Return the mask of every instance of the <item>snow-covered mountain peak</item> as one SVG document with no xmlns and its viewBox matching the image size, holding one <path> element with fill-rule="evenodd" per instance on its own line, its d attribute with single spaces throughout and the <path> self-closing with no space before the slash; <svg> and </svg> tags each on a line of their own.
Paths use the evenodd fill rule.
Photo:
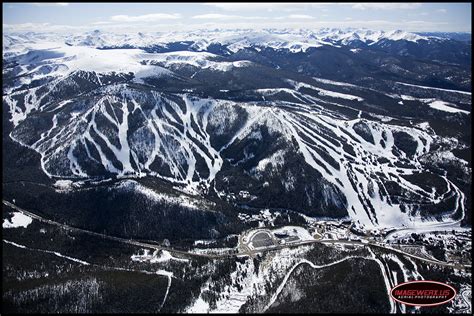
<svg viewBox="0 0 474 316">
<path fill-rule="evenodd" d="M 100 48 L 142 48 L 153 47 L 157 45 L 165 46 L 170 43 L 189 42 L 194 42 L 196 50 L 206 50 L 209 45 L 214 44 L 229 46 L 231 51 L 254 46 L 264 46 L 279 49 L 288 49 L 295 47 L 303 46 L 303 50 L 309 47 L 318 47 L 322 45 L 351 45 L 354 41 L 373 44 L 383 40 L 417 42 L 421 40 L 429 40 L 436 37 L 430 36 L 424 36 L 400 30 L 386 31 L 371 30 L 363 28 L 324 28 L 320 29 L 265 29 L 261 30 L 241 29 L 232 29 L 196 30 L 189 32 L 155 32 L 119 33 L 107 32 L 97 29 L 89 32 L 65 35 L 46 33 L 32 33 L 4 34 L 4 47 L 9 48 L 23 42 L 28 42 L 41 40 L 60 41 L 71 46 L 84 46 Z"/>
<path fill-rule="evenodd" d="M 384 38 L 389 40 L 396 41 L 403 40 L 407 41 L 416 42 L 419 40 L 428 40 L 428 38 L 427 37 L 418 35 L 413 33 L 409 33 L 401 30 L 396 30 L 385 33 L 385 34 Z"/>
</svg>

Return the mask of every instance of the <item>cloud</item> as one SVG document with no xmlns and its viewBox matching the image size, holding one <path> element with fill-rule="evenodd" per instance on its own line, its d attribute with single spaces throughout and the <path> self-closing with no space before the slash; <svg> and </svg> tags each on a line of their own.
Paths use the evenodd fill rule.
<svg viewBox="0 0 474 316">
<path fill-rule="evenodd" d="M 376 10 L 388 10 L 409 9 L 416 9 L 420 7 L 422 3 L 357 3 L 352 5 L 353 10 L 354 9 L 363 10 L 369 9 Z"/>
<path fill-rule="evenodd" d="M 299 11 L 311 9 L 319 9 L 326 12 L 329 7 L 342 6 L 349 6 L 354 9 L 361 10 L 387 10 L 410 9 L 416 9 L 421 7 L 422 3 L 326 3 L 320 2 L 322 3 L 200 3 L 203 5 L 208 6 L 227 11 L 266 11 L 270 12 L 277 11 L 287 11 L 285 12 Z"/>
<path fill-rule="evenodd" d="M 287 3 L 250 3 L 252 4 L 246 3 L 204 3 L 201 5 L 212 6 L 223 10 L 230 11 L 243 11 L 266 10 L 272 10 L 278 8 L 291 8 L 295 4 Z"/>
<path fill-rule="evenodd" d="M 220 14 L 212 13 L 210 14 L 206 14 L 198 15 L 191 17 L 194 19 L 200 19 L 221 20 L 229 20 L 233 19 L 246 20 L 268 20 L 272 19 L 272 18 L 259 16 L 248 16 L 234 15 Z M 273 18 L 274 19 L 279 19 L 277 18 Z"/>
<path fill-rule="evenodd" d="M 441 13 L 447 13 L 447 10 L 443 8 L 436 10 L 436 12 Z"/>
<path fill-rule="evenodd" d="M 30 4 L 35 6 L 42 7 L 51 6 L 64 7 L 69 5 L 69 3 L 62 2 L 50 3 L 44 2 L 46 3 L 36 2 L 34 3 L 30 3 Z"/>
<path fill-rule="evenodd" d="M 3 24 L 4 31 L 17 32 L 40 32 L 38 33 L 45 32 L 67 32 L 82 31 L 87 29 L 87 27 L 83 26 L 59 25 L 52 24 L 48 23 L 21 23 L 19 24 Z"/>
<path fill-rule="evenodd" d="M 209 6 L 223 10 L 228 11 L 266 11 L 270 12 L 275 11 L 283 11 L 287 12 L 298 11 L 304 10 L 310 8 L 321 8 L 327 6 L 334 5 L 334 3 L 202 3 L 202 5 Z"/>
<path fill-rule="evenodd" d="M 126 34 L 133 32 L 144 32 L 169 31 L 169 23 L 150 23 L 146 22 L 140 23 L 129 23 L 102 21 L 81 25 L 64 25 L 45 23 L 31 23 L 9 24 L 3 24 L 4 33 L 16 33 L 31 32 L 46 33 L 50 32 L 60 34 L 81 34 L 88 31 L 99 30 L 108 32 Z M 178 22 L 172 25 L 174 30 L 189 30 L 189 23 L 183 24 Z"/>
<path fill-rule="evenodd" d="M 314 17 L 309 15 L 299 14 L 292 14 L 288 16 L 288 18 L 293 19 L 314 19 Z"/>
<path fill-rule="evenodd" d="M 111 21 L 120 22 L 150 22 L 163 20 L 168 19 L 180 19 L 182 16 L 179 14 L 170 14 L 160 13 L 156 13 L 154 14 L 150 14 L 137 16 L 121 15 L 116 15 L 111 17 L 110 19 Z"/>
<path fill-rule="evenodd" d="M 198 15 L 191 17 L 194 19 L 213 19 L 218 20 L 229 19 L 242 18 L 241 16 L 233 15 L 220 14 L 216 14 L 210 13 L 212 14 L 206 14 Z"/>
<path fill-rule="evenodd" d="M 110 21 L 97 21 L 99 22 L 94 22 L 90 24 L 92 25 L 106 25 L 114 23 Z"/>
<path fill-rule="evenodd" d="M 204 14 L 191 17 L 194 19 L 225 20 L 233 20 L 237 19 L 242 20 L 257 20 L 262 21 L 262 20 L 266 21 L 275 20 L 298 19 L 302 19 L 307 20 L 314 19 L 314 17 L 309 15 L 299 14 L 291 14 L 287 16 L 272 17 L 252 16 L 231 15 L 225 14 L 211 13 L 209 14 Z"/>
</svg>

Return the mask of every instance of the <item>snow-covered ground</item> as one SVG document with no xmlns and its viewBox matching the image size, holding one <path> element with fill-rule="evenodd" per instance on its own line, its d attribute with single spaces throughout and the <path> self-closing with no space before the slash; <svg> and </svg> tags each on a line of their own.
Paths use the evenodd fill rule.
<svg viewBox="0 0 474 316">
<path fill-rule="evenodd" d="M 127 73 L 132 72 L 138 80 L 145 77 L 168 75 L 173 73 L 159 66 L 147 65 L 140 62 L 144 60 L 151 60 L 161 55 L 147 53 L 140 49 L 125 49 L 103 50 L 85 46 L 70 46 L 60 42 L 38 42 L 28 46 L 28 52 L 17 59 L 21 66 L 25 66 L 25 71 L 18 74 L 20 75 L 36 74 L 35 79 L 40 79 L 38 70 L 44 65 L 57 66 L 55 74 L 65 76 L 70 73 L 77 70 L 87 71 L 105 74 L 113 72 L 120 73 Z M 26 70 L 26 66 L 36 66 L 31 71 Z"/>
<path fill-rule="evenodd" d="M 429 104 L 430 107 L 434 109 L 451 113 L 460 113 L 469 114 L 470 112 L 465 110 L 459 109 L 455 107 L 450 103 L 438 100 L 437 100 L 430 103 Z"/>
<path fill-rule="evenodd" d="M 194 199 L 183 194 L 179 195 L 173 195 L 157 192 L 141 184 L 134 180 L 125 180 L 118 185 L 118 188 L 120 188 L 133 191 L 143 195 L 152 200 L 160 202 L 166 202 L 179 205 L 185 207 L 198 210 L 208 207 L 210 204 L 203 203 L 203 202 L 197 199 Z"/>
<path fill-rule="evenodd" d="M 81 111 L 74 108 L 66 123 L 56 114 L 51 117 L 51 129 L 36 136 L 22 135 L 21 131 L 15 130 L 10 135 L 14 140 L 41 153 L 41 167 L 47 175 L 68 178 L 55 182 L 56 187 L 67 191 L 72 185 L 69 179 L 88 177 L 87 164 L 95 164 L 118 177 L 151 175 L 172 182 L 178 189 L 193 195 L 207 193 L 224 163 L 221 152 L 246 137 L 260 142 L 263 136 L 255 131 L 262 125 L 271 133 L 282 133 L 282 140 L 295 144 L 297 153 L 303 156 L 305 162 L 324 177 L 323 200 L 335 201 L 339 192 L 344 193 L 349 216 L 367 226 L 382 227 L 417 226 L 424 218 L 408 203 L 404 204 L 409 210 L 402 210 L 400 204 L 391 202 L 391 198 L 384 186 L 387 180 L 397 182 L 403 191 L 426 203 L 438 204 L 451 193 L 457 194 L 456 208 L 445 213 L 454 214 L 464 210 L 464 195 L 454 184 L 445 180 L 450 192 L 426 190 L 403 177 L 425 172 L 419 158 L 429 152 L 437 137 L 425 124 L 417 128 L 393 124 L 389 117 L 372 115 L 382 121 L 371 121 L 362 117 L 362 111 L 357 119 L 350 119 L 323 106 L 324 101 L 344 108 L 348 100 L 366 102 L 358 93 L 360 87 L 348 83 L 313 77 L 314 85 L 287 79 L 290 88 L 270 88 L 251 90 L 261 95 L 262 100 L 278 94 L 293 96 L 293 102 L 272 104 L 272 107 L 256 106 L 255 102 L 237 102 L 198 97 L 187 93 L 173 95 L 181 100 L 175 102 L 164 94 L 155 91 L 145 94 L 124 84 L 104 85 L 102 80 L 107 73 L 132 73 L 138 81 L 150 76 L 175 76 L 172 72 L 160 66 L 183 64 L 220 71 L 249 66 L 248 61 L 217 62 L 216 55 L 202 51 L 212 43 L 226 43 L 237 49 L 258 43 L 272 47 L 287 47 L 295 49 L 357 39 L 371 43 L 383 39 L 416 41 L 423 38 L 407 32 L 377 32 L 353 29 L 342 32 L 327 29 L 318 31 L 251 32 L 240 30 L 213 32 L 187 33 L 187 40 L 201 38 L 191 47 L 197 51 L 186 50 L 166 53 L 151 53 L 139 48 L 124 49 L 119 46 L 125 43 L 164 43 L 186 39 L 179 33 L 131 35 L 127 37 L 99 32 L 80 36 L 45 36 L 35 41 L 26 36 L 7 37 L 10 43 L 5 48 L 13 54 L 8 57 L 18 61 L 18 77 L 36 80 L 50 76 L 56 78 L 46 89 L 51 94 L 59 82 L 76 70 L 87 71 L 99 85 L 93 107 L 83 105 L 77 100 L 61 100 L 52 110 L 73 106 L 77 102 L 88 110 Z M 35 94 L 43 87 L 35 87 L 22 94 L 15 92 L 4 97 L 16 127 L 32 113 L 45 111 L 44 96 Z M 171 197 L 131 183 L 126 183 L 122 187 L 134 189 L 155 200 L 170 200 L 194 209 L 202 207 L 186 195 Z M 216 135 L 222 135 L 232 122 L 239 119 L 236 109 L 245 114 L 245 122 L 222 148 L 215 148 L 208 132 L 215 127 Z M 251 174 L 257 177 L 269 168 L 276 171 L 285 164 L 285 150 L 280 150 L 260 159 Z M 411 158 L 396 146 L 396 133 L 406 133 L 416 144 L 416 152 Z M 420 99 L 432 108 L 449 112 L 469 113 L 443 101 L 432 99 Z M 136 112 L 144 114 L 140 129 L 132 131 L 128 119 Z M 296 174 L 285 178 L 284 187 L 289 193 L 297 180 Z M 245 190 L 239 190 L 234 194 L 249 199 L 256 197 Z M 374 140 L 369 141 L 356 132 L 361 129 Z M 260 219 L 259 225 L 264 227 L 273 215 Z M 145 97 L 154 107 L 147 110 L 142 101 Z M 402 159 L 411 160 L 402 168 L 395 165 Z M 150 166 L 159 161 L 163 166 L 155 171 Z M 287 104 L 298 105 L 298 111 L 286 109 Z M 111 115 L 110 103 L 115 105 L 118 114 Z M 113 131 L 109 136 L 103 131 L 104 124 Z M 410 100 L 411 96 L 401 95 L 402 100 Z M 49 66 L 53 70 L 44 72 L 43 66 Z M 97 49 L 103 46 L 110 46 L 116 49 Z M 23 107 L 19 105 L 19 99 L 25 100 Z M 341 93 L 351 87 L 351 93 Z M 333 138 L 331 142 L 325 140 L 329 135 Z M 315 93 L 304 94 L 309 89 Z M 324 90 L 317 84 L 324 84 Z"/>
<path fill-rule="evenodd" d="M 84 265 L 89 265 L 91 264 L 87 262 L 73 257 L 67 256 L 55 251 L 41 249 L 31 248 L 14 242 L 10 241 L 4 239 L 3 241 L 8 244 L 9 244 L 18 248 L 34 251 L 37 251 L 52 254 L 59 257 Z"/>
<path fill-rule="evenodd" d="M 252 61 L 244 60 L 229 62 L 220 62 L 212 60 L 220 56 L 206 52 L 178 51 L 177 52 L 161 53 L 148 56 L 152 58 L 146 58 L 147 62 L 155 62 L 162 64 L 167 68 L 171 66 L 182 65 L 189 65 L 203 69 L 207 69 L 219 71 L 229 71 L 235 68 L 252 66 Z"/>
<path fill-rule="evenodd" d="M 274 234 L 283 234 L 289 236 L 297 237 L 301 241 L 310 240 L 314 240 L 314 238 L 308 231 L 308 230 L 302 227 L 298 226 L 285 226 L 283 227 L 278 229 L 272 230 L 273 235 Z"/>
<path fill-rule="evenodd" d="M 441 91 L 452 92 L 467 95 L 471 95 L 471 92 L 462 91 L 458 90 L 446 89 L 433 87 L 417 85 L 400 82 L 396 82 L 396 84 L 397 84 L 414 87 L 423 89 L 432 90 L 436 90 Z"/>
<path fill-rule="evenodd" d="M 215 309 L 211 307 L 208 301 L 204 298 L 202 294 L 212 286 L 210 278 L 201 288 L 201 294 L 186 310 L 186 313 L 237 313 L 245 302 L 252 296 L 267 296 L 266 283 L 279 278 L 283 278 L 285 274 L 310 248 L 308 247 L 300 247 L 296 249 L 283 249 L 277 252 L 262 263 L 257 267 L 254 262 L 254 260 L 248 259 L 243 262 L 237 262 L 237 268 L 229 274 L 232 281 L 225 285 L 221 292 L 223 295 L 218 296 Z M 275 272 L 271 275 L 267 273 L 270 269 Z"/>
<path fill-rule="evenodd" d="M 189 261 L 188 259 L 178 258 L 172 256 L 168 251 L 164 250 L 156 250 L 152 253 L 150 255 L 150 250 L 147 249 L 143 249 L 143 253 L 141 254 L 135 254 L 131 256 L 132 261 L 143 262 L 156 263 L 160 263 L 167 262 L 171 260 L 185 262 Z"/>
<path fill-rule="evenodd" d="M 9 221 L 8 219 L 4 219 L 2 226 L 4 228 L 16 228 L 21 227 L 25 228 L 29 226 L 28 225 L 32 223 L 32 218 L 20 212 L 13 212 L 13 216 Z"/>
<path fill-rule="evenodd" d="M 57 180 L 54 184 L 54 186 L 58 188 L 58 189 L 63 191 L 67 191 L 71 189 L 72 189 L 73 185 L 74 182 L 71 180 Z"/>
</svg>

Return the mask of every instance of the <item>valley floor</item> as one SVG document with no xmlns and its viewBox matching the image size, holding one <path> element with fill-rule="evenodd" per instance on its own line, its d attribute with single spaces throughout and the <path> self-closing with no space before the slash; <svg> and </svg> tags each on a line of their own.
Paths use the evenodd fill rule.
<svg viewBox="0 0 474 316">
<path fill-rule="evenodd" d="M 4 207 L 12 217 L 4 220 L 4 278 L 6 277 L 3 299 L 8 309 L 28 312 L 30 307 L 22 307 L 18 304 L 39 299 L 40 295 L 27 297 L 31 291 L 45 295 L 50 299 L 63 299 L 60 294 L 51 294 L 52 288 L 63 287 L 63 291 L 80 291 L 83 300 L 91 300 L 92 294 L 84 292 L 92 281 L 85 282 L 83 278 L 104 271 L 111 274 L 129 272 L 131 276 L 138 273 L 166 279 L 161 287 L 164 292 L 162 300 L 154 311 L 161 311 L 165 306 L 171 311 L 208 312 L 271 311 L 273 307 L 280 305 L 285 306 L 300 298 L 287 299 L 289 286 L 306 288 L 316 284 L 299 285 L 295 279 L 306 265 L 317 271 L 325 271 L 333 266 L 350 263 L 351 267 L 360 265 L 360 260 L 369 260 L 377 263 L 375 274 L 381 273 L 381 280 L 385 285 L 376 291 L 386 294 L 383 303 L 390 307 L 384 312 L 407 312 L 407 307 L 393 301 L 389 296 L 390 289 L 397 284 L 410 280 L 430 279 L 432 273 L 455 281 L 459 290 L 457 299 L 445 306 L 449 311 L 469 312 L 471 265 L 469 256 L 459 257 L 460 249 L 450 250 L 451 246 L 446 244 L 445 258 L 441 260 L 427 250 L 426 244 L 403 240 L 414 230 L 399 229 L 382 231 L 359 231 L 346 222 L 328 221 L 315 221 L 305 226 L 259 227 L 242 232 L 238 237 L 237 246 L 230 248 L 208 248 L 213 241 L 197 240 L 193 249 L 184 250 L 152 242 L 122 238 L 78 228 L 51 220 L 17 206 L 11 202 L 3 200 Z M 470 248 L 470 229 L 452 226 L 424 228 L 422 233 L 425 239 L 442 236 L 447 240 L 454 236 Z M 167 303 L 168 296 L 178 295 L 173 292 L 176 283 L 196 282 L 195 293 L 188 293 L 187 304 Z M 14 268 L 18 252 L 27 257 L 40 255 L 47 259 L 31 267 Z M 72 271 L 80 289 L 70 290 L 68 283 L 50 285 L 52 275 L 65 276 L 68 280 Z M 88 252 L 88 243 L 79 242 L 85 238 L 94 243 L 98 241 L 107 245 L 115 245 L 100 249 L 100 255 Z M 114 294 L 118 285 L 108 283 L 99 278 L 103 291 Z M 51 255 L 57 257 L 66 271 L 55 271 L 50 260 Z M 210 272 L 221 264 L 225 266 L 230 262 L 231 266 L 219 271 L 218 276 L 211 276 Z M 314 263 L 312 257 L 316 249 L 325 249 Z M 96 311 L 90 301 L 86 311 Z M 193 280 L 192 272 L 198 274 L 201 281 Z M 117 248 L 125 248 L 125 252 L 117 252 Z M 230 285 L 224 285 L 227 278 L 231 281 Z M 47 307 L 38 307 L 47 311 L 52 311 Z M 38 287 L 39 282 L 48 284 Z"/>
</svg>

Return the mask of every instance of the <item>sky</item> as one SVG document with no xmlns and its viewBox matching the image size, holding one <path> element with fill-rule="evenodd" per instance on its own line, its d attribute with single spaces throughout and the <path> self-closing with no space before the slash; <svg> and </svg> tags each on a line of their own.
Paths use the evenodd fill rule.
<svg viewBox="0 0 474 316">
<path fill-rule="evenodd" d="M 314 29 L 326 27 L 337 28 L 351 27 L 378 30 L 390 30 L 399 29 L 411 32 L 471 32 L 471 3 L 262 3 L 93 3 L 13 3 L 3 2 L 3 32 L 26 31 L 49 32 L 66 32 L 71 33 L 89 31 L 97 29 L 105 31 L 120 32 L 174 31 L 198 29 L 233 28 L 303 28 Z"/>
</svg>

